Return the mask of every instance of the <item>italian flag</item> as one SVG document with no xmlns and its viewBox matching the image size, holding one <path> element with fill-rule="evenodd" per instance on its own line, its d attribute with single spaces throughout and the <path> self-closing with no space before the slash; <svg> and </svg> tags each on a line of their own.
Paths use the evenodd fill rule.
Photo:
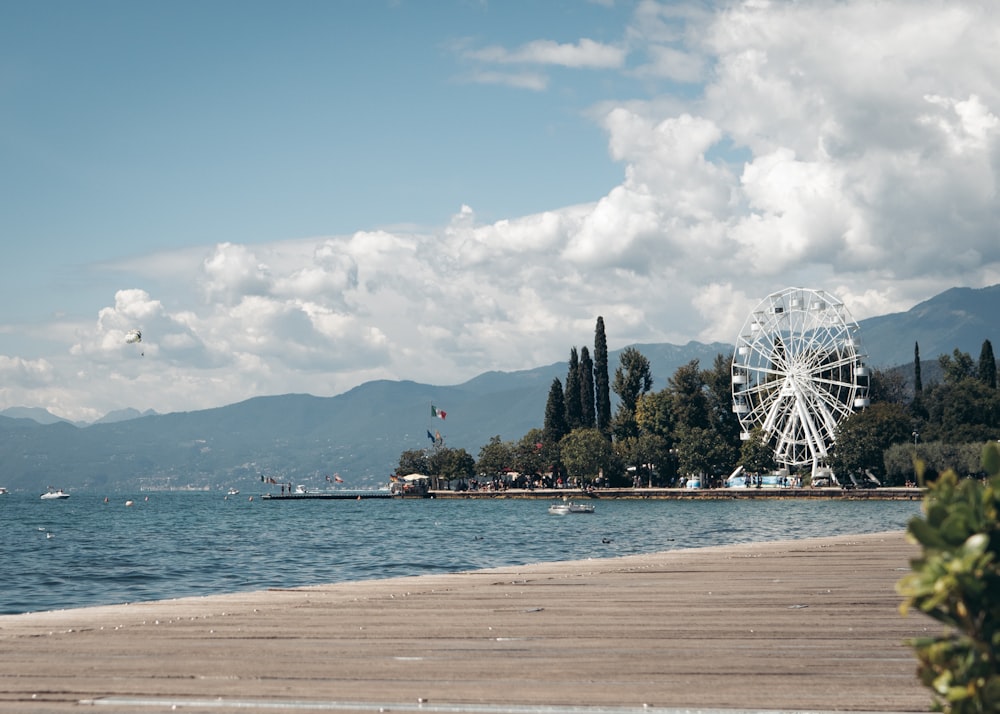
<svg viewBox="0 0 1000 714">
<path fill-rule="evenodd" d="M 431 416 L 439 418 L 443 420 L 446 418 L 446 412 L 442 410 L 437 409 L 435 406 L 431 405 Z"/>
</svg>

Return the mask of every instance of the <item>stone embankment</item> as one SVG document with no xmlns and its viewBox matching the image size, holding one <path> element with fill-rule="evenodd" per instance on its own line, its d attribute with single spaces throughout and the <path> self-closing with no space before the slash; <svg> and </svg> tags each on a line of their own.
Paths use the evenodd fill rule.
<svg viewBox="0 0 1000 714">
<path fill-rule="evenodd" d="M 472 491 L 430 490 L 429 495 L 435 498 L 470 499 L 559 499 L 566 498 L 578 500 L 589 499 L 692 500 L 773 499 L 826 499 L 849 500 L 921 500 L 924 493 L 923 488 L 892 488 L 855 489 L 831 488 L 752 488 L 730 489 L 632 488 L 585 490 L 568 488 L 558 489 L 510 489 L 502 491 Z"/>
</svg>

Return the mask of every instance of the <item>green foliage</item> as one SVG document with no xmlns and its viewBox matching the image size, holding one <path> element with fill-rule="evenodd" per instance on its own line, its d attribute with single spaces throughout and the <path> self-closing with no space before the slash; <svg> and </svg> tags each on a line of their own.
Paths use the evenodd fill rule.
<svg viewBox="0 0 1000 714">
<path fill-rule="evenodd" d="M 955 348 L 952 356 L 943 354 L 938 357 L 938 361 L 940 366 L 943 371 L 946 383 L 956 383 L 964 379 L 976 376 L 976 371 L 973 360 L 969 354 Z"/>
<path fill-rule="evenodd" d="M 522 474 L 539 475 L 546 472 L 558 459 L 559 448 L 557 444 L 545 444 L 544 439 L 544 432 L 540 429 L 531 429 L 518 441 L 513 450 L 514 462 L 514 469 Z"/>
<path fill-rule="evenodd" d="M 836 474 L 862 474 L 868 469 L 881 479 L 885 474 L 884 453 L 892 444 L 907 441 L 911 435 L 911 419 L 905 408 L 901 404 L 881 401 L 862 411 L 855 412 L 840 423 L 835 432 L 835 446 L 828 463 Z"/>
<path fill-rule="evenodd" d="M 400 457 L 396 472 L 401 475 L 407 475 L 412 473 L 429 474 L 429 463 L 426 454 L 423 450 L 407 450 L 402 453 Z"/>
<path fill-rule="evenodd" d="M 1000 448 L 993 441 L 982 450 L 982 467 L 989 477 L 985 480 L 961 479 L 950 469 L 928 486 L 923 505 L 924 516 L 912 518 L 908 527 L 908 537 L 922 548 L 922 555 L 911 562 L 912 572 L 897 582 L 897 592 L 905 598 L 900 609 L 905 614 L 911 608 L 917 608 L 947 627 L 941 636 L 916 638 L 910 641 L 918 657 L 918 675 L 922 683 L 933 691 L 935 708 L 950 714 L 969 714 L 1000 713 L 1000 522 Z"/>
<path fill-rule="evenodd" d="M 979 359 L 977 374 L 978 379 L 991 389 L 996 389 L 997 385 L 997 366 L 991 342 L 988 339 L 983 342 Z"/>
<path fill-rule="evenodd" d="M 961 378 L 946 378 L 945 383 L 925 388 L 922 399 L 923 405 L 927 411 L 927 420 L 920 433 L 929 440 L 942 440 L 956 443 L 967 442 L 982 442 L 995 437 L 1000 431 L 1000 393 L 975 377 L 966 376 Z"/>
<path fill-rule="evenodd" d="M 961 476 L 980 474 L 981 442 L 956 444 L 940 441 L 926 442 L 921 440 L 916 446 L 911 442 L 894 444 L 885 450 L 883 456 L 886 472 L 886 485 L 903 485 L 907 482 L 916 483 L 915 460 L 919 460 L 925 480 L 931 481 L 937 478 L 938 474 L 951 469 Z"/>
<path fill-rule="evenodd" d="M 776 468 L 775 454 L 773 445 L 764 436 L 761 428 L 755 428 L 750 434 L 750 438 L 742 443 L 740 454 L 740 463 L 744 468 L 746 472 L 754 474 L 767 473 Z"/>
<path fill-rule="evenodd" d="M 499 476 L 511 469 L 514 462 L 514 445 L 509 442 L 504 442 L 499 435 L 495 435 L 480 450 L 476 465 L 476 472 L 490 478 Z"/>
<path fill-rule="evenodd" d="M 565 402 L 562 386 L 558 378 L 554 378 L 551 385 L 545 411 L 543 426 L 544 440 L 549 443 L 557 443 L 570 431 L 567 426 Z"/>
<path fill-rule="evenodd" d="M 698 360 L 694 360 L 678 368 L 670 379 L 667 389 L 671 399 L 670 410 L 674 420 L 675 428 L 706 428 L 710 427 L 709 405 L 706 393 L 706 386 L 703 373 L 700 369 Z"/>
<path fill-rule="evenodd" d="M 603 317 L 599 316 L 596 323 L 593 362 L 594 385 L 596 400 L 596 426 L 609 440 L 611 437 L 611 411 L 608 350 Z"/>
<path fill-rule="evenodd" d="M 594 376 L 594 365 L 587 346 L 583 346 L 580 351 L 579 364 L 579 381 L 581 398 L 580 427 L 585 428 L 593 428 L 596 424 L 596 410 Z"/>
<path fill-rule="evenodd" d="M 915 342 L 914 349 L 914 392 L 916 396 L 919 396 L 923 389 L 921 373 L 921 365 L 919 349 L 919 343 Z"/>
<path fill-rule="evenodd" d="M 713 361 L 712 369 L 703 370 L 701 374 L 702 381 L 705 385 L 705 395 L 709 421 L 711 428 L 718 432 L 726 441 L 738 449 L 741 427 L 737 416 L 732 410 L 732 381 L 731 358 L 721 354 L 717 354 Z"/>
<path fill-rule="evenodd" d="M 576 347 L 572 347 L 570 354 L 564 392 L 567 428 L 571 430 L 582 425 L 582 403 L 580 369 L 580 363 Z"/>
<path fill-rule="evenodd" d="M 569 475 L 585 482 L 593 482 L 601 472 L 610 472 L 614 456 L 611 445 L 598 429 L 575 429 L 560 442 L 560 449 L 563 463 Z"/>
<path fill-rule="evenodd" d="M 430 475 L 438 477 L 448 482 L 470 478 L 475 474 L 475 460 L 464 448 L 454 449 L 446 447 L 438 447 L 433 450 L 428 458 Z"/>
<path fill-rule="evenodd" d="M 636 437 L 632 437 L 614 441 L 613 450 L 615 454 L 622 463 L 635 468 L 635 473 L 639 485 L 663 485 L 663 479 L 670 472 L 671 468 L 669 449 L 667 442 L 663 437 L 650 433 L 643 433 Z M 623 486 L 630 486 L 635 485 L 630 481 Z"/>
<path fill-rule="evenodd" d="M 641 432 L 660 436 L 670 443 L 672 439 L 673 425 L 673 418 L 671 408 L 671 398 L 668 390 L 662 390 L 658 392 L 641 395 L 636 406 L 636 420 Z"/>
<path fill-rule="evenodd" d="M 908 400 L 908 390 L 905 376 L 900 370 L 883 371 L 872 367 L 869 382 L 869 390 L 868 395 L 872 404 L 883 402 L 898 404 L 905 404 Z"/>
<path fill-rule="evenodd" d="M 636 419 L 636 408 L 639 398 L 650 391 L 653 383 L 649 360 L 633 347 L 627 347 L 621 352 L 619 365 L 616 370 L 612 387 L 619 398 L 618 408 L 614 421 L 614 434 L 616 439 L 634 438 L 638 436 L 638 425 Z"/>
<path fill-rule="evenodd" d="M 680 472 L 686 474 L 697 474 L 703 476 L 703 486 L 714 487 L 721 485 L 722 479 L 735 464 L 739 453 L 736 446 L 728 442 L 716 431 L 709 428 L 691 427 L 679 429 L 677 433 L 676 449 Z"/>
</svg>

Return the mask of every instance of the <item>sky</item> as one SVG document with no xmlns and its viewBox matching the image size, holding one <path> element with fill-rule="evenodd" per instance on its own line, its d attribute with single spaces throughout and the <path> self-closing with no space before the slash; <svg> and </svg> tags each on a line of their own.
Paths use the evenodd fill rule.
<svg viewBox="0 0 1000 714">
<path fill-rule="evenodd" d="M 0 25 L 0 407 L 40 407 L 68 420 L 93 421 L 114 410 L 193 411 L 271 394 L 337 395 L 371 379 L 454 385 L 490 370 L 514 371 L 565 361 L 572 347 L 592 346 L 597 316 L 604 318 L 609 349 L 644 343 L 735 342 L 750 312 L 768 295 L 791 286 L 825 291 L 842 300 L 855 320 L 902 311 L 954 285 L 977 288 L 1000 283 L 1000 72 L 1000 19 L 991 1 L 891 0 L 688 2 L 553 0 L 329 0 L 264 1 L 1 0 Z M 125 342 L 131 329 L 142 330 L 141 344 Z"/>
</svg>

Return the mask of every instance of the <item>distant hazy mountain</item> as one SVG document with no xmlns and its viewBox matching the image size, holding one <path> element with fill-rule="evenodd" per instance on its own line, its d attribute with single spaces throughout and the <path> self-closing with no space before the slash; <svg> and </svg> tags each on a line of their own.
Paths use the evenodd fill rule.
<svg viewBox="0 0 1000 714">
<path fill-rule="evenodd" d="M 14 419 L 30 419 L 40 424 L 52 424 L 58 422 L 65 422 L 68 421 L 52 414 L 44 408 L 34 407 L 11 407 L 0 411 L 0 415 Z"/>
<path fill-rule="evenodd" d="M 919 342 L 921 360 L 935 360 L 941 354 L 951 354 L 956 347 L 977 360 L 984 340 L 989 339 L 993 345 L 995 355 L 1000 353 L 1000 284 L 980 289 L 953 288 L 915 306 L 905 313 L 898 313 L 872 318 L 859 322 L 862 343 L 869 356 L 870 365 L 881 368 L 913 363 L 914 345 Z"/>
<path fill-rule="evenodd" d="M 474 458 L 493 435 L 514 441 L 541 424 L 552 379 L 566 380 L 567 361 L 528 370 L 484 373 L 460 385 L 435 386 L 406 381 L 373 381 L 334 397 L 291 395 L 261 397 L 214 409 L 164 415 L 122 410 L 84 428 L 59 419 L 42 409 L 7 409 L 0 417 L 0 486 L 37 491 L 46 485 L 107 491 L 190 486 L 223 488 L 234 484 L 250 494 L 263 489 L 261 475 L 287 482 L 326 486 L 325 476 L 339 471 L 347 486 L 376 486 L 386 481 L 404 450 L 425 448 L 439 431 L 448 446 L 466 449 Z M 861 339 L 873 366 L 912 365 L 914 342 L 919 342 L 923 361 L 958 348 L 977 358 L 984 338 L 1000 346 L 1000 285 L 980 290 L 952 289 L 903 313 L 861 321 Z M 696 358 L 707 369 L 718 354 L 732 356 L 732 344 L 691 342 L 686 345 L 654 344 L 633 345 L 650 360 L 655 390 L 662 389 L 678 367 Z M 431 404 L 447 412 L 445 421 L 431 416 Z M 609 353 L 611 375 L 617 365 L 619 352 Z"/>
<path fill-rule="evenodd" d="M 155 410 L 148 410 L 141 412 L 133 408 L 124 408 L 126 409 L 116 410 L 108 413 L 94 423 L 99 424 L 113 423 L 138 418 L 142 416 L 148 416 L 156 414 Z"/>
</svg>

